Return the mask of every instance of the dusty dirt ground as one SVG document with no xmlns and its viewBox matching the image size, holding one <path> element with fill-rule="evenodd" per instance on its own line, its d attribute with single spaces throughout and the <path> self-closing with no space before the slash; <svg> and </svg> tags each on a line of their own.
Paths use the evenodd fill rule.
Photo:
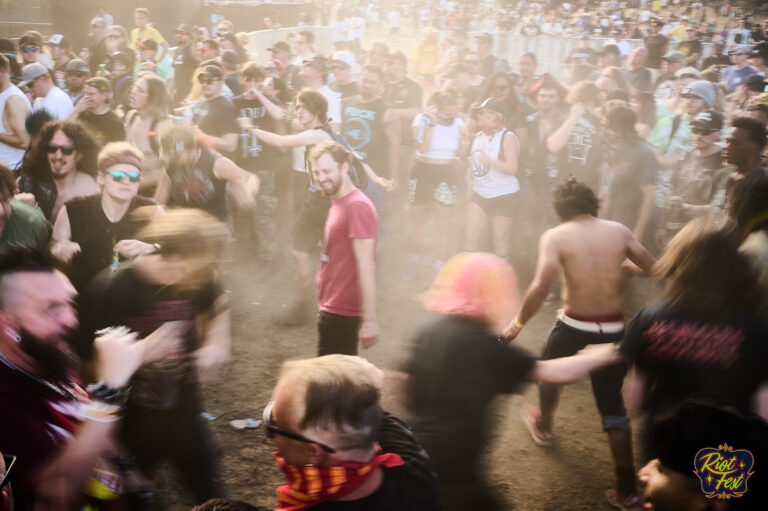
<svg viewBox="0 0 768 511">
<path fill-rule="evenodd" d="M 268 509 L 275 509 L 275 489 L 283 479 L 271 455 L 274 446 L 266 439 L 263 429 L 237 431 L 228 424 L 230 419 L 259 418 L 274 386 L 281 362 L 287 359 L 311 357 L 316 355 L 316 327 L 314 323 L 295 328 L 281 328 L 273 320 L 290 306 L 292 269 L 288 259 L 277 266 L 261 267 L 241 253 L 230 265 L 224 279 L 231 297 L 233 350 L 232 360 L 205 389 L 205 410 L 215 416 L 225 415 L 209 423 L 221 450 L 222 468 L 231 496 Z M 506 501 L 506 508 L 518 510 L 586 510 L 613 509 L 603 500 L 603 492 L 614 485 L 614 475 L 608 445 L 601 428 L 588 379 L 564 388 L 555 425 L 556 442 L 551 448 L 541 448 L 534 444 L 520 420 L 520 410 L 524 403 L 538 404 L 535 385 L 526 386 L 523 394 L 498 398 L 495 415 L 496 435 L 488 450 L 487 463 L 490 480 Z M 377 346 L 360 354 L 383 369 L 397 370 L 407 354 L 411 335 L 427 316 L 416 299 L 418 292 L 423 290 L 428 278 L 414 279 L 407 269 L 407 255 L 392 242 L 389 249 L 380 250 L 378 269 L 378 312 L 382 339 Z M 171 466 L 158 472 L 155 482 L 157 509 L 188 510 L 194 505 Z M 557 304 L 543 306 L 515 342 L 524 348 L 539 354 L 555 315 Z M 400 408 L 396 394 L 386 389 L 385 405 L 396 414 Z M 405 223 L 392 221 L 387 228 L 390 234 Z M 527 285 L 527 279 L 521 275 L 521 286 Z"/>
</svg>

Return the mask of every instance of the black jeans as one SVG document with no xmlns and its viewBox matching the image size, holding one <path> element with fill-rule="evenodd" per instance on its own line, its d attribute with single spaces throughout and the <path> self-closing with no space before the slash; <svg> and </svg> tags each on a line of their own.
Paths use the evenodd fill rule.
<svg viewBox="0 0 768 511">
<path fill-rule="evenodd" d="M 344 316 L 323 311 L 320 311 L 319 315 L 318 330 L 319 337 L 318 356 L 333 354 L 358 355 L 358 335 L 361 322 L 361 317 L 357 316 Z"/>
<path fill-rule="evenodd" d="M 590 375 L 594 397 L 599 411 L 602 417 L 604 430 L 615 429 L 623 429 L 628 431 L 630 427 L 621 392 L 624 378 L 627 372 L 627 364 L 623 362 L 593 371 Z M 556 319 L 542 354 L 542 359 L 547 360 L 565 357 L 573 355 L 589 344 L 615 343 L 624 338 L 624 331 L 608 334 L 594 333 L 577 330 Z M 559 386 L 544 383 L 540 383 L 539 388 L 541 393 L 559 393 Z"/>
<path fill-rule="evenodd" d="M 129 401 L 124 419 L 121 425 L 121 439 L 127 448 L 136 458 L 139 468 L 151 478 L 158 464 L 165 460 L 172 460 L 181 474 L 186 485 L 193 494 L 198 504 L 213 498 L 226 496 L 226 491 L 221 483 L 216 450 L 207 425 L 200 416 L 201 408 L 201 399 L 196 385 L 184 384 L 181 389 L 177 406 L 168 410 L 157 410 L 145 408 Z"/>
</svg>

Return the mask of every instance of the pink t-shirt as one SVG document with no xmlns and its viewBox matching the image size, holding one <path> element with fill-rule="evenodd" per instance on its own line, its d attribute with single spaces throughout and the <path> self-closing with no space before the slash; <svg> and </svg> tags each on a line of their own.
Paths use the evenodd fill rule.
<svg viewBox="0 0 768 511">
<path fill-rule="evenodd" d="M 345 316 L 362 316 L 362 303 L 358 278 L 357 264 L 355 258 L 352 239 L 377 239 L 377 214 L 372 202 L 357 188 L 342 198 L 332 202 L 325 225 L 323 249 L 318 267 L 317 277 L 319 310 Z"/>
</svg>

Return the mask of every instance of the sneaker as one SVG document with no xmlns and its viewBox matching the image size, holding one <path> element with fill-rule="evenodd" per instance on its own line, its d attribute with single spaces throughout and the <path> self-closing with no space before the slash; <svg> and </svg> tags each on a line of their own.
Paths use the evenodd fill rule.
<svg viewBox="0 0 768 511">
<path fill-rule="evenodd" d="M 303 325 L 307 323 L 311 320 L 313 312 L 312 303 L 308 300 L 298 300 L 280 317 L 275 321 L 279 326 L 286 327 L 294 327 Z"/>
<path fill-rule="evenodd" d="M 543 432 L 538 429 L 538 421 L 541 415 L 540 411 L 536 408 L 530 405 L 525 405 L 521 411 L 521 417 L 523 422 L 535 443 L 540 446 L 548 447 L 552 445 L 552 434 Z"/>
<path fill-rule="evenodd" d="M 639 495 L 635 494 L 629 495 L 625 497 L 620 495 L 618 491 L 613 489 L 610 489 L 605 492 L 605 499 L 614 507 L 623 511 L 639 511 L 644 509 L 643 498 Z"/>
</svg>

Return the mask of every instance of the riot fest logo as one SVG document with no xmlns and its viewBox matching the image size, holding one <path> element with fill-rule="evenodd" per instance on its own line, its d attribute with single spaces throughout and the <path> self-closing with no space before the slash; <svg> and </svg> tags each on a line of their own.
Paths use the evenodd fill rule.
<svg viewBox="0 0 768 511">
<path fill-rule="evenodd" d="M 694 471 L 700 480 L 702 491 L 707 498 L 728 499 L 742 497 L 747 491 L 747 481 L 753 475 L 754 457 L 750 450 L 737 450 L 725 443 L 715 448 L 710 447 L 699 450 L 694 458 Z"/>
</svg>

